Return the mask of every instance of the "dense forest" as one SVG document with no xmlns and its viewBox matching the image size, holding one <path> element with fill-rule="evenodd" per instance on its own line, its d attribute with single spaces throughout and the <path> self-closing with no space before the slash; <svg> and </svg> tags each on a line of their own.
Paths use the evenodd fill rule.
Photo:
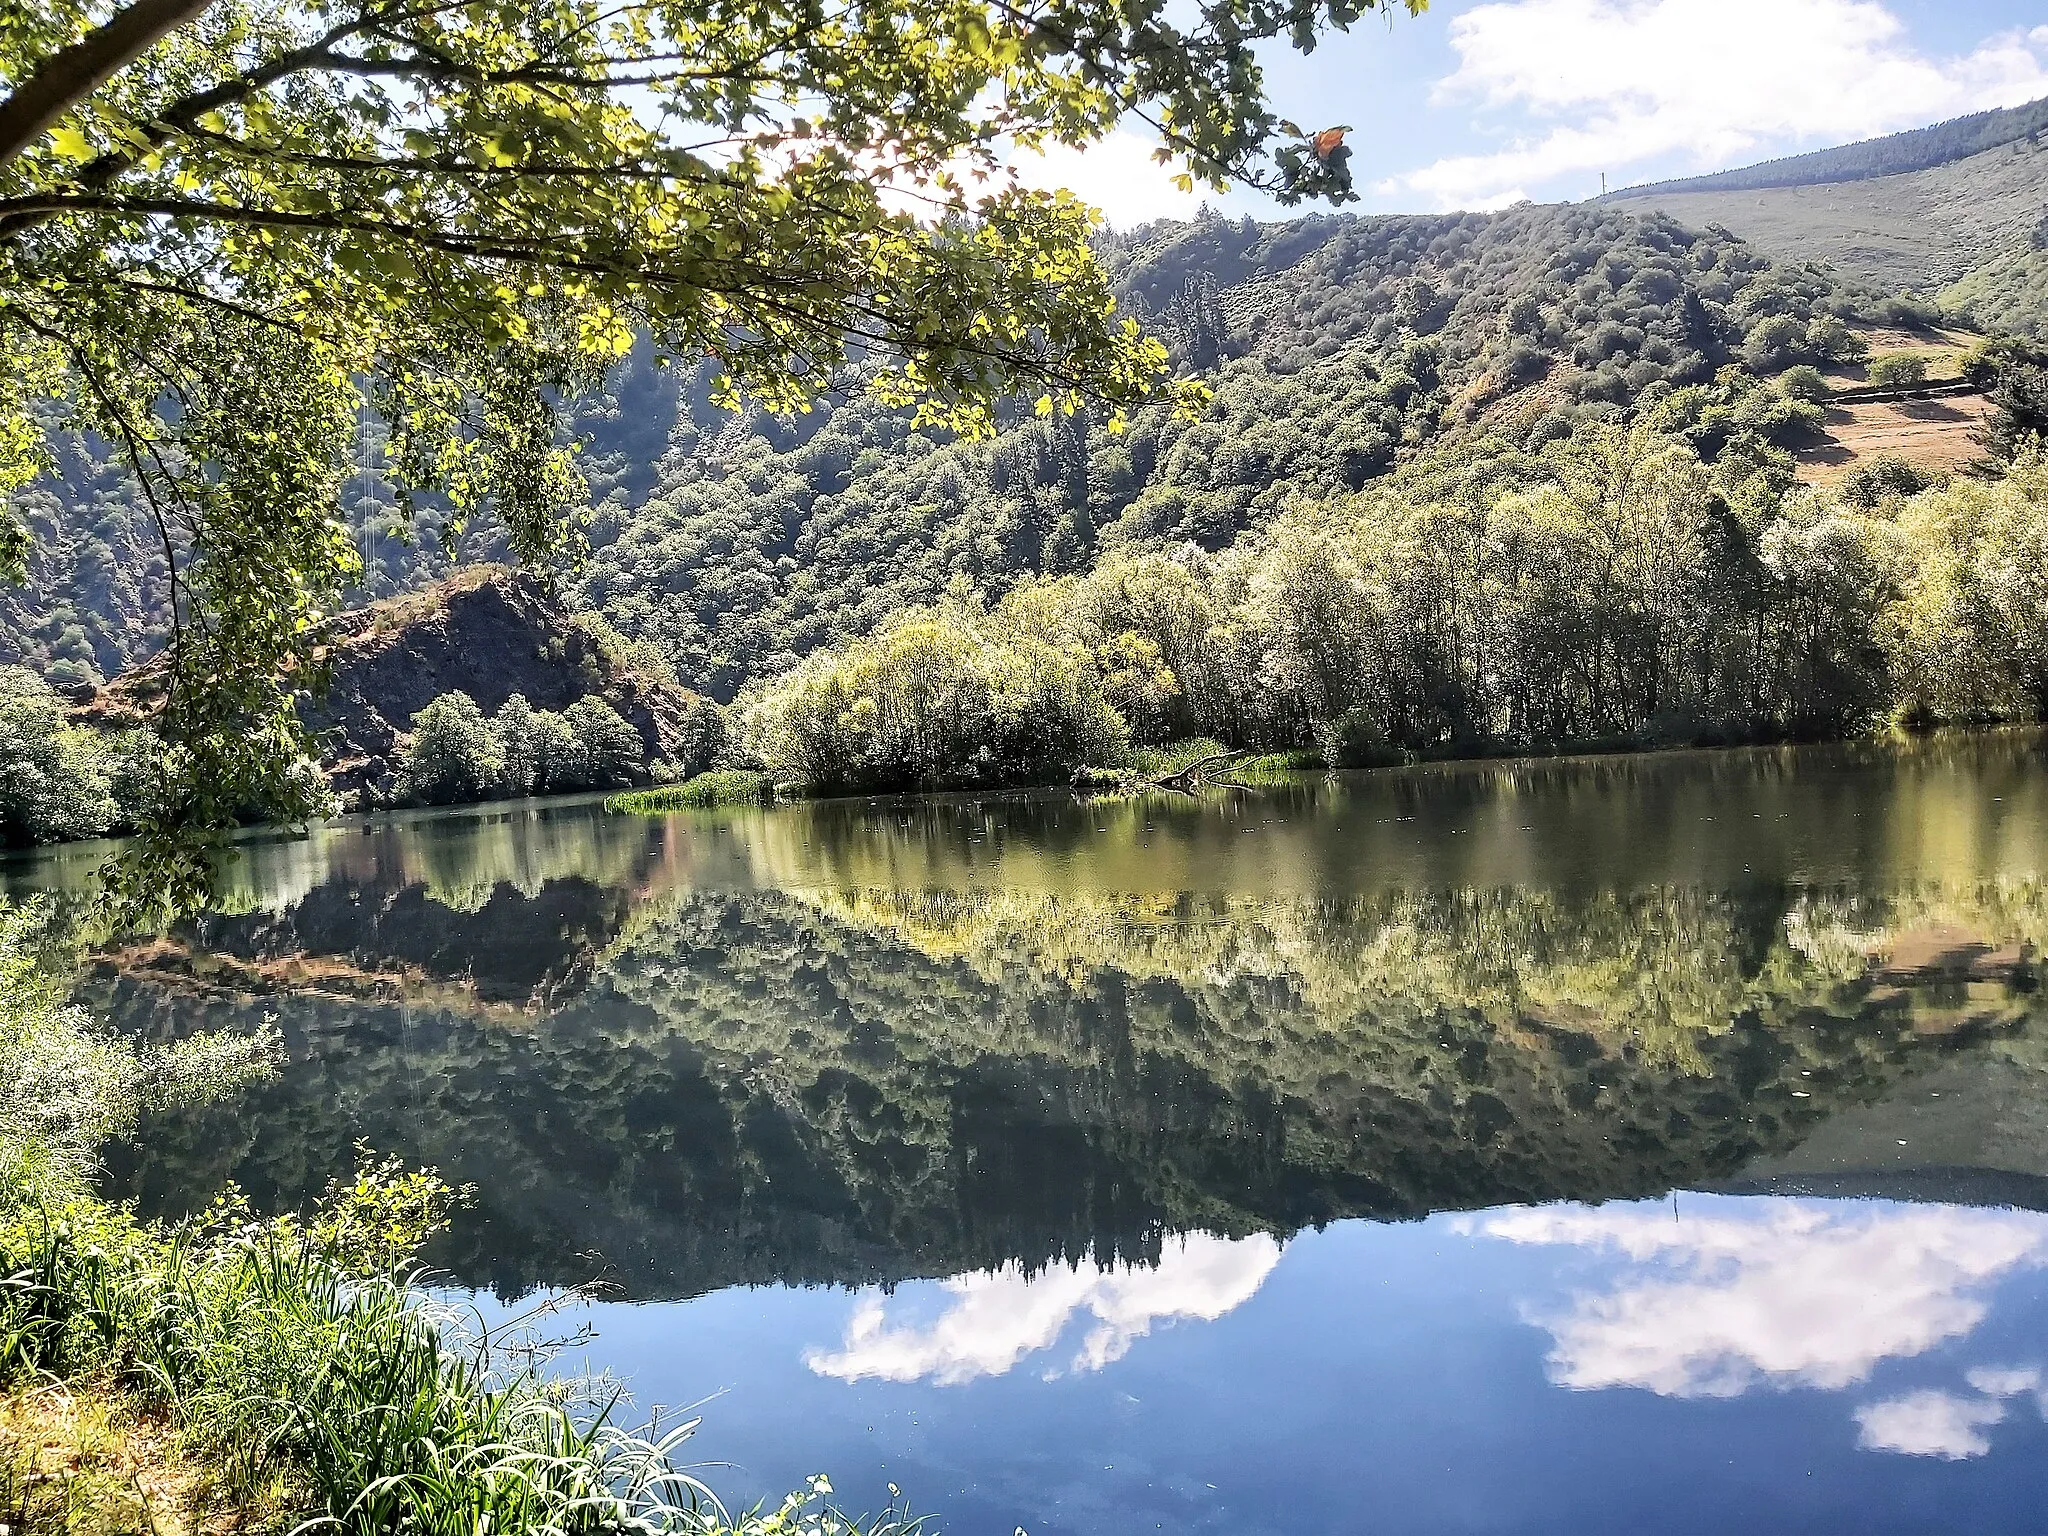
<svg viewBox="0 0 2048 1536">
<path fill-rule="evenodd" d="M 1127 746 L 1199 734 L 1253 749 L 1313 748 L 1335 766 L 1366 766 L 1395 754 L 1455 754 L 1599 744 L 1690 744 L 1841 735 L 1890 710 L 1902 721 L 2037 718 L 2048 701 L 2048 657 L 2039 616 L 2048 597 L 2048 464 L 2029 456 L 2004 479 L 1913 490 L 1880 472 L 1830 493 L 1779 494 L 1719 475 L 1681 439 L 1644 427 L 1583 432 L 1531 458 L 1513 450 L 1422 465 L 1357 498 L 1300 507 L 1214 556 L 1193 546 L 1111 553 L 1082 576 L 1036 579 L 987 609 L 968 595 L 896 619 L 875 635 L 813 656 L 739 702 L 740 738 L 789 780 L 837 789 L 1038 782 L 1118 759 Z"/>
<path fill-rule="evenodd" d="M 2015 107 L 1990 110 L 1887 136 L 1778 159 L 1710 175 L 1677 179 L 1623 189 L 1612 196 L 1746 190 L 1843 182 L 1913 172 L 1946 163 L 2023 139 L 2036 140 L 2048 123 L 2048 98 Z"/>
<path fill-rule="evenodd" d="M 1770 371 L 1855 350 L 1844 320 L 1860 303 L 1821 275 L 1772 269 L 1728 236 L 1696 236 L 1668 222 L 1569 208 L 1384 220 L 1314 219 L 1274 227 L 1218 218 L 1144 231 L 1110 250 L 1125 296 L 1172 345 L 1181 364 L 1213 378 L 1216 398 L 1200 423 L 1176 423 L 1162 407 L 1116 436 L 1082 418 L 1023 419 L 991 443 L 941 443 L 907 432 L 900 418 L 864 401 L 789 424 L 753 416 L 708 433 L 683 425 L 643 505 L 601 509 L 581 590 L 622 630 L 660 645 L 690 684 L 723 699 L 823 644 L 872 631 L 891 613 L 940 598 L 956 580 L 993 599 L 1023 576 L 1080 571 L 1106 550 L 1190 541 L 1212 552 L 1296 502 L 1346 496 L 1415 455 L 1498 431 L 1527 448 L 1568 435 L 1576 422 L 1623 417 L 1652 389 L 1713 384 L 1718 368 L 1740 361 Z"/>
<path fill-rule="evenodd" d="M 1909 467 L 1879 461 L 1821 493 L 1797 486 L 1790 450 L 1814 433 L 1828 389 L 1868 353 L 1863 331 L 1930 320 L 1926 305 L 1851 289 L 1820 268 L 1773 266 L 1729 233 L 1596 206 L 1523 207 L 1499 213 L 1258 223 L 1210 216 L 1099 239 L 1122 299 L 1214 393 L 1198 421 L 1148 406 L 1123 430 L 1019 402 L 992 439 L 951 439 L 874 400 L 856 366 L 837 401 L 795 418 L 715 408 L 709 369 L 668 368 L 643 344 L 569 420 L 592 497 L 585 557 L 560 571 L 564 594 L 687 687 L 732 706 L 726 760 L 818 789 L 1048 782 L 1123 761 L 1133 746 L 1201 735 L 1240 749 L 1311 750 L 1340 765 L 1422 754 L 1836 735 L 1880 720 L 2030 718 L 2048 695 L 2048 668 L 2032 626 L 2048 474 L 2024 449 L 2048 402 L 2039 357 L 2019 343 L 1987 344 L 1969 364 L 2001 403 L 1991 462 L 2019 460 L 2011 474 L 1933 486 Z M 41 559 L 30 587 L 0 598 L 0 651 L 75 693 L 151 654 L 165 622 L 153 526 L 102 444 L 69 439 L 53 476 L 27 494 Z M 382 428 L 367 416 L 343 503 L 366 563 L 357 602 L 404 592 L 506 546 L 487 519 L 444 547 L 429 504 L 401 528 L 382 468 Z M 415 800 L 621 780 L 620 769 L 503 769 L 507 749 L 466 698 L 450 696 L 434 713 L 421 761 L 396 764 Z"/>
</svg>

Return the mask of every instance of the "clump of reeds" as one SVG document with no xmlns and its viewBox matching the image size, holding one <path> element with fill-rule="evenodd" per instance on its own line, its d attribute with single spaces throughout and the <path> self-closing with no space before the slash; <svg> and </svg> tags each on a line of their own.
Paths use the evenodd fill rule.
<svg viewBox="0 0 2048 1536">
<path fill-rule="evenodd" d="M 703 773 L 681 784 L 626 792 L 608 798 L 607 809 L 636 814 L 659 814 L 675 810 L 734 805 L 758 805 L 772 802 L 777 794 L 770 775 L 736 768 Z"/>
</svg>

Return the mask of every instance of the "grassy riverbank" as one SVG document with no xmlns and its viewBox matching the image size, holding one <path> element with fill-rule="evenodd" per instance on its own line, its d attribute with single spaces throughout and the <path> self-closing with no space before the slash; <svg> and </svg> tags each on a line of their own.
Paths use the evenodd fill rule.
<svg viewBox="0 0 2048 1536">
<path fill-rule="evenodd" d="M 729 805 L 753 805 L 771 803 L 776 797 L 776 786 L 767 774 L 737 769 L 723 769 L 700 774 L 682 783 L 620 793 L 605 801 L 608 809 L 638 814 L 658 814 L 674 810 Z"/>
<path fill-rule="evenodd" d="M 463 1194 L 431 1173 L 360 1155 L 358 1172 L 305 1213 L 259 1219 L 232 1189 L 196 1220 L 153 1224 L 91 1192 L 92 1151 L 103 1138 L 130 1133 L 150 1107 L 227 1094 L 269 1069 L 270 1040 L 234 1037 L 148 1054 L 102 1031 L 33 960 L 34 912 L 0 910 L 0 1524 L 13 1533 L 169 1533 L 233 1529 L 373 1533 L 581 1532 L 902 1536 L 916 1525 L 894 1509 L 857 1521 L 831 1511 L 824 1478 L 772 1508 L 733 1513 L 675 1461 L 689 1422 L 633 1427 L 617 1386 L 561 1381 L 543 1370 L 551 1307 L 494 1334 L 425 1288 L 413 1257 Z"/>
<path fill-rule="evenodd" d="M 1085 766 L 1064 777 L 990 786 L 994 790 L 1072 789 L 1096 795 L 1127 794 L 1162 788 L 1192 788 L 1204 784 L 1251 788 L 1284 782 L 1297 775 L 1351 769 L 1413 767 L 1445 762 L 1623 755 L 1650 752 L 1795 745 L 1877 739 L 1908 740 L 1937 733 L 1935 727 L 1916 721 L 1889 721 L 1863 730 L 1812 739 L 1781 733 L 1748 738 L 1707 731 L 1678 730 L 1584 739 L 1513 750 L 1490 743 L 1460 742 L 1425 751 L 1395 749 L 1374 741 L 1356 745 L 1334 757 L 1314 748 L 1264 752 L 1230 747 L 1215 738 L 1199 737 L 1131 749 L 1110 766 Z M 727 768 L 705 773 L 683 782 L 618 793 L 604 801 L 609 811 L 655 816 L 686 809 L 773 804 L 779 800 L 843 798 L 849 791 L 775 781 L 772 774 Z M 942 792 L 959 786 L 909 784 L 880 792 L 903 794 Z M 1975 728 L 2014 728 L 1995 721 Z"/>
</svg>

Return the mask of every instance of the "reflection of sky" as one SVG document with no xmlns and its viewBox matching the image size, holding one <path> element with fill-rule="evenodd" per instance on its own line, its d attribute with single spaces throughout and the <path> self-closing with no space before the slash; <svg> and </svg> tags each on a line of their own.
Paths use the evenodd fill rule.
<svg viewBox="0 0 2048 1536">
<path fill-rule="evenodd" d="M 2048 1228 L 2030 1215 L 1934 1206 L 1904 1209 L 1767 1200 L 1715 1208 L 1724 1214 L 1681 1218 L 1674 1209 L 1549 1207 L 1482 1217 L 1467 1228 L 1479 1235 L 1524 1244 L 1567 1245 L 1613 1253 L 1621 1261 L 1610 1288 L 1576 1292 L 1567 1311 L 1538 1319 L 1553 1337 L 1552 1378 L 1571 1389 L 1634 1386 L 1673 1396 L 1734 1396 L 1760 1383 L 1839 1389 L 1864 1381 L 1881 1358 L 1918 1354 L 1972 1329 L 1986 1313 L 1983 1283 L 2042 1256 Z"/>
<path fill-rule="evenodd" d="M 852 1381 L 865 1378 L 950 1385 L 1005 1372 L 1052 1347 L 1080 1314 L 1094 1319 L 1070 1360 L 1044 1369 L 1048 1379 L 1066 1370 L 1094 1371 L 1119 1359 L 1160 1320 L 1215 1319 L 1251 1298 L 1280 1257 L 1280 1247 L 1264 1234 L 1237 1241 L 1196 1233 L 1168 1242 L 1156 1265 L 1058 1265 L 1029 1277 L 1017 1266 L 943 1281 L 944 1308 L 929 1320 L 892 1316 L 891 1302 L 875 1292 L 856 1302 L 840 1351 L 807 1351 L 806 1362 L 819 1375 Z"/>
<path fill-rule="evenodd" d="M 1564 1308 L 1530 1317 L 1552 1336 L 1550 1379 L 1572 1389 L 1635 1387 L 1674 1397 L 1733 1397 L 1757 1387 L 1843 1389 L 1866 1383 L 1881 1360 L 1916 1356 L 1969 1334 L 1986 1317 L 1989 1282 L 2048 1257 L 2048 1225 L 2032 1214 L 1938 1206 L 1897 1208 L 1853 1203 L 1772 1200 L 1711 1203 L 1711 1214 L 1682 1217 L 1672 1208 L 1558 1206 L 1498 1213 L 1461 1224 L 1468 1233 L 1514 1243 L 1591 1249 L 1619 1260 L 1609 1281 L 1574 1292 Z M 2022 1367 L 1973 1371 L 1970 1394 L 1928 1389 L 1864 1405 L 1856 1413 L 1864 1448 L 1958 1459 L 1987 1453 L 1985 1429 L 2005 1419 L 2007 1399 L 2033 1393 L 2039 1372 Z"/>
<path fill-rule="evenodd" d="M 2048 1493 L 2048 1215 L 1874 1202 L 1685 1195 L 1671 1202 L 1528 1208 L 1389 1225 L 1349 1221 L 1278 1242 L 1193 1235 L 1166 1243 L 1158 1266 L 1050 1265 L 866 1289 L 773 1287 L 728 1291 L 677 1304 L 600 1306 L 587 1363 L 629 1376 L 641 1407 L 708 1400 L 695 1450 L 715 1487 L 743 1499 L 769 1495 L 823 1470 L 856 1508 L 895 1482 L 951 1536 L 1119 1536 L 1136 1529 L 1246 1533 L 1334 1530 L 1616 1536 L 1829 1531 L 2039 1533 Z"/>
</svg>

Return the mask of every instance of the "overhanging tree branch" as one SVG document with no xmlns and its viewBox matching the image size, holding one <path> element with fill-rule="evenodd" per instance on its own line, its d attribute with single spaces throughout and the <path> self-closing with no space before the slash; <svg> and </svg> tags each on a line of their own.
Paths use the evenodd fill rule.
<svg viewBox="0 0 2048 1536">
<path fill-rule="evenodd" d="M 0 166 L 4 166 L 45 133 L 64 113 L 170 33 L 206 11 L 214 0 L 135 0 L 106 23 L 46 59 L 0 103 Z"/>
</svg>

